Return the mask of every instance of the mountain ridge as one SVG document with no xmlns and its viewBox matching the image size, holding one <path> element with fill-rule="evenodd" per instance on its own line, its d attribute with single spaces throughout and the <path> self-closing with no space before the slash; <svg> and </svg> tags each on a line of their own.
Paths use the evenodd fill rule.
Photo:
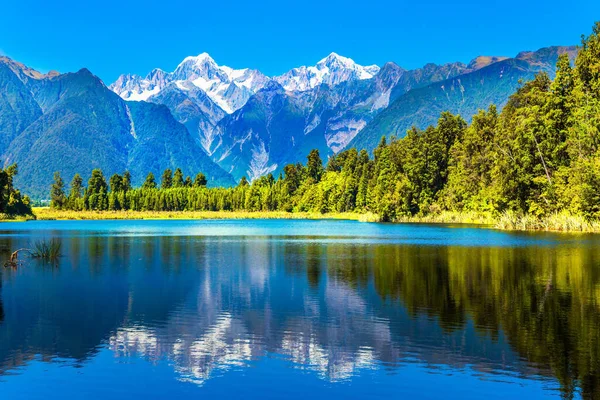
<svg viewBox="0 0 600 400">
<path fill-rule="evenodd" d="M 143 78 L 137 75 L 121 75 L 117 81 L 108 86 L 86 69 L 73 73 L 59 74 L 55 72 L 43 74 L 6 57 L 0 57 L 0 140 L 4 150 L 3 159 L 5 163 L 17 161 L 22 172 L 18 177 L 24 188 L 36 197 L 44 196 L 51 178 L 50 169 L 60 170 L 67 181 L 73 172 L 88 173 L 93 168 L 100 167 L 108 174 L 131 169 L 135 184 L 140 182 L 148 171 L 158 175 L 166 168 L 182 167 L 185 174 L 206 173 L 212 185 L 232 185 L 244 176 L 252 180 L 270 173 L 279 174 L 287 164 L 303 161 L 310 150 L 317 148 L 324 159 L 350 147 L 372 150 L 383 136 L 401 136 L 412 125 L 422 128 L 435 123 L 440 113 L 447 110 L 462 114 L 467 121 L 480 108 L 486 108 L 492 103 L 502 106 L 521 81 L 531 79 L 536 73 L 544 71 L 552 75 L 559 52 L 576 53 L 576 47 L 553 47 L 521 52 L 515 57 L 478 56 L 468 63 L 425 64 L 422 68 L 407 70 L 392 62 L 380 66 L 363 66 L 333 52 L 312 67 L 299 67 L 292 73 L 270 78 L 256 70 L 220 66 L 206 53 L 185 58 L 172 73 L 156 68 Z M 49 161 L 62 152 L 66 153 L 64 162 Z"/>
<path fill-rule="evenodd" d="M 531 80 L 538 72 L 545 72 L 553 76 L 558 55 L 566 52 L 572 60 L 577 52 L 576 46 L 551 46 L 532 52 L 521 52 L 514 58 L 508 58 L 492 63 L 474 71 L 412 90 L 399 97 L 361 131 L 361 136 L 350 141 L 349 146 L 373 150 L 382 137 L 404 136 L 406 130 L 413 126 L 423 129 L 436 123 L 438 116 L 444 111 L 462 115 L 468 121 L 480 109 L 495 104 L 500 110 L 522 81 Z"/>
<path fill-rule="evenodd" d="M 107 176 L 129 170 L 134 184 L 141 184 L 147 173 L 152 171 L 157 177 L 164 169 L 181 167 L 185 173 L 192 175 L 198 172 L 204 172 L 212 185 L 232 185 L 236 182 L 226 173 L 209 159 L 183 125 L 176 121 L 167 107 L 144 102 L 136 103 L 126 102 L 106 87 L 102 81 L 85 68 L 73 73 L 53 75 L 26 73 L 17 75 L 13 71 L 14 65 L 5 60 L 0 63 L 0 84 L 10 85 L 10 91 L 5 91 L 0 97 L 0 121 L 17 121 L 9 126 L 19 126 L 12 137 L 2 136 L 6 143 L 2 157 L 5 166 L 17 162 L 20 172 L 15 178 L 15 183 L 34 198 L 44 198 L 52 181 L 52 174 L 58 170 L 67 182 L 77 172 L 86 178 L 94 168 L 101 168 Z M 25 123 L 18 125 L 25 118 L 15 119 L 14 115 L 7 113 L 4 105 L 14 98 L 24 98 L 21 116 L 32 115 Z"/>
</svg>

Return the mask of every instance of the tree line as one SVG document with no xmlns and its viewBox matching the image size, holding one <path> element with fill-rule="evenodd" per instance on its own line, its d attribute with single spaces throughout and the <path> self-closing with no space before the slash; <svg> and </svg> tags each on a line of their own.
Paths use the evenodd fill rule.
<svg viewBox="0 0 600 400">
<path fill-rule="evenodd" d="M 31 202 L 28 196 L 23 195 L 14 187 L 13 182 L 14 177 L 18 172 L 17 164 L 13 164 L 4 169 L 0 168 L 0 219 L 4 216 L 32 215 Z"/>
<path fill-rule="evenodd" d="M 562 210 L 590 218 L 600 218 L 600 23 L 596 23 L 590 36 L 584 37 L 574 64 L 565 53 L 559 57 L 554 81 L 544 72 L 525 83 L 513 94 L 500 113 L 493 105 L 474 116 L 470 125 L 461 117 L 447 112 L 442 113 L 437 124 L 423 130 L 414 127 L 402 138 L 383 139 L 371 155 L 365 150 L 349 149 L 330 157 L 324 165 L 317 150 L 311 151 L 305 164 L 288 164 L 277 178 L 270 174 L 249 182 L 245 178 L 234 188 L 207 188 L 204 176 L 200 174 L 195 179 L 185 178 L 181 169 L 164 171 L 159 186 L 151 173 L 140 188 L 132 188 L 129 174 L 113 175 L 108 184 L 100 170 L 94 170 L 85 190 L 80 175 L 74 177 L 67 196 L 61 176 L 57 175 L 51 193 L 52 207 L 76 210 L 150 210 L 154 211 L 213 210 L 347 212 L 374 212 L 384 221 L 392 221 L 405 216 L 424 215 L 445 210 L 460 212 L 472 211 L 500 213 L 508 210 L 540 217 Z"/>
</svg>

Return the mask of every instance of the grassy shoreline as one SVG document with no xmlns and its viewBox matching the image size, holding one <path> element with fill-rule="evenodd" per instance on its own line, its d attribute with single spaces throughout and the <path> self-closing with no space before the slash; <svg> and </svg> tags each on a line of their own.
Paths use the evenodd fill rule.
<svg viewBox="0 0 600 400">
<path fill-rule="evenodd" d="M 320 219 L 341 220 L 353 220 L 363 222 L 379 222 L 378 215 L 371 213 L 330 213 L 324 214 L 312 212 L 291 212 L 275 211 L 259 212 L 237 211 L 80 211 L 54 210 L 47 207 L 34 207 L 33 211 L 36 220 L 143 220 L 196 219 L 200 220 L 215 219 L 295 219 L 316 220 Z M 505 213 L 497 217 L 489 213 L 467 212 L 462 213 L 445 211 L 440 213 L 423 216 L 416 216 L 399 218 L 395 223 L 457 224 L 474 225 L 508 231 L 532 231 L 600 233 L 600 221 L 587 219 L 566 213 L 559 213 L 550 215 L 544 218 L 536 218 L 532 216 L 509 213 Z M 28 221 L 32 217 L 4 218 L 0 214 L 0 221 Z"/>
<path fill-rule="evenodd" d="M 327 214 L 303 212 L 299 213 L 284 212 L 280 211 L 258 212 L 234 211 L 79 211 L 53 210 L 47 207 L 34 207 L 33 210 L 37 220 L 140 220 L 144 219 L 149 220 L 162 220 L 173 219 L 177 220 L 192 219 L 204 220 L 207 219 L 308 219 L 312 220 L 319 219 L 328 219 L 359 220 L 362 214 L 350 213 L 333 213 Z"/>
</svg>

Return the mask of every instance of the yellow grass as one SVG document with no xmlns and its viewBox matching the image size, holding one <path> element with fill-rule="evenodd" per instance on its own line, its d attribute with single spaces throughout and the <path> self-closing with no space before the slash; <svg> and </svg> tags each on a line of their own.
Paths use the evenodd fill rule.
<svg viewBox="0 0 600 400">
<path fill-rule="evenodd" d="M 34 218 L 33 216 L 12 216 L 4 214 L 0 214 L 0 222 L 6 222 L 25 221 L 30 220 Z"/>
<path fill-rule="evenodd" d="M 176 219 L 322 219 L 355 220 L 363 222 L 379 222 L 379 215 L 372 213 L 329 213 L 325 214 L 310 212 L 288 212 L 276 211 L 258 212 L 236 211 L 180 211 L 176 212 L 162 211 L 80 211 L 54 210 L 47 207 L 34 207 L 33 211 L 36 219 L 41 220 L 133 220 L 146 219 L 153 220 Z M 496 217 L 489 213 L 465 212 L 460 213 L 444 211 L 439 213 L 423 216 L 401 217 L 397 219 L 395 223 L 429 223 L 452 224 L 468 224 L 479 225 L 504 230 L 518 230 L 566 232 L 600 232 L 600 220 L 590 220 L 564 212 L 550 215 L 542 218 L 538 218 L 528 215 L 520 215 L 508 212 Z M 0 216 L 0 221 L 9 220 L 26 220 L 30 218 L 4 219 Z"/>
<path fill-rule="evenodd" d="M 452 224 L 466 224 L 487 225 L 494 226 L 498 221 L 489 213 L 467 212 L 461 212 L 441 211 L 443 212 L 421 216 L 402 217 L 397 218 L 395 222 L 406 223 L 429 223 Z"/>
<path fill-rule="evenodd" d="M 510 230 L 535 230 L 565 232 L 600 232 L 600 221 L 596 220 L 590 220 L 580 216 L 573 215 L 567 212 L 556 213 L 539 219 L 529 215 L 519 215 L 508 212 L 501 215 L 496 225 L 497 229 Z"/>
<path fill-rule="evenodd" d="M 278 211 L 257 212 L 237 211 L 78 211 L 56 210 L 45 207 L 37 207 L 32 209 L 38 220 L 122 220 L 127 219 L 131 220 L 148 219 L 152 220 L 175 219 L 333 219 L 360 220 L 361 214 L 355 213 L 330 213 L 326 214 L 302 212 L 294 213 Z"/>
</svg>

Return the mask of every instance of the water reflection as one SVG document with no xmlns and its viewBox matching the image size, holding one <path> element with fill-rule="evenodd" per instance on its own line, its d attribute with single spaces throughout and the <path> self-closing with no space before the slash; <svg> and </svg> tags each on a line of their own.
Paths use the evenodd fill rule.
<svg viewBox="0 0 600 400">
<path fill-rule="evenodd" d="M 40 355 L 44 360 L 69 359 L 80 366 L 106 347 L 118 358 L 142 358 L 153 364 L 168 360 L 181 380 L 202 384 L 233 369 L 247 368 L 263 358 L 275 357 L 287 360 L 294 369 L 309 371 L 330 382 L 345 381 L 368 370 L 393 371 L 400 366 L 412 362 L 463 370 L 468 367 L 485 373 L 557 381 L 563 396 L 592 398 L 600 396 L 600 249 L 598 239 L 567 240 L 561 245 L 503 247 L 426 245 L 395 243 L 361 243 L 257 237 L 123 236 L 62 234 L 64 256 L 56 269 L 31 260 L 23 269 L 2 271 L 0 305 L 0 372 L 9 372 Z M 0 236 L 0 256 L 28 241 L 28 235 Z"/>
</svg>

